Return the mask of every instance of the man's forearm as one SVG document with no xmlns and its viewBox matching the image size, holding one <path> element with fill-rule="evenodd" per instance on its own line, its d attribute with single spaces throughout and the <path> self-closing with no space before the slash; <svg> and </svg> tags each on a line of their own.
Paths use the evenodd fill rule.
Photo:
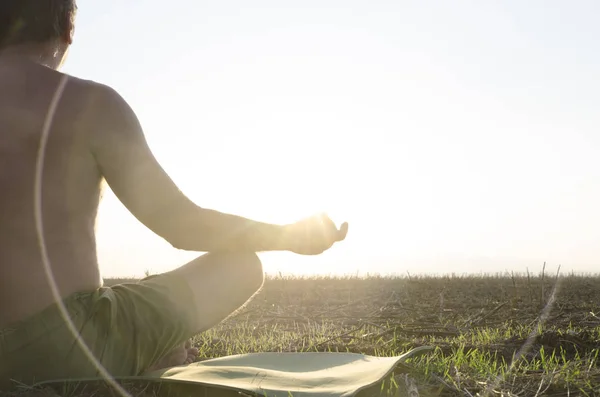
<svg viewBox="0 0 600 397">
<path fill-rule="evenodd" d="M 180 208 L 172 219 L 178 221 L 172 223 L 173 227 L 168 240 L 174 247 L 185 250 L 208 252 L 222 252 L 249 251 L 254 252 L 287 250 L 288 244 L 284 226 L 254 221 L 243 217 L 220 212 L 195 206 L 184 211 Z"/>
</svg>

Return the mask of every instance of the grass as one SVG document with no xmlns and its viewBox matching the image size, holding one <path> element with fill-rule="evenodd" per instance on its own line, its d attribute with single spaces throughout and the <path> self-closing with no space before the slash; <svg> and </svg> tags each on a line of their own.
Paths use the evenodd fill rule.
<svg viewBox="0 0 600 397">
<path fill-rule="evenodd" d="M 316 351 L 354 352 L 380 356 L 394 356 L 418 346 L 436 346 L 434 352 L 411 360 L 379 388 L 362 394 L 409 395 L 439 396 L 553 396 L 600 395 L 600 275 L 552 275 L 510 274 L 502 275 L 424 277 L 315 277 L 309 278 L 273 277 L 266 280 L 264 288 L 248 306 L 218 326 L 193 338 L 202 359 L 252 352 L 293 352 Z M 135 396 L 162 394 L 144 385 L 129 385 Z M 107 391 L 95 389 L 93 396 L 112 395 Z M 92 395 L 70 391 L 69 396 Z"/>
</svg>

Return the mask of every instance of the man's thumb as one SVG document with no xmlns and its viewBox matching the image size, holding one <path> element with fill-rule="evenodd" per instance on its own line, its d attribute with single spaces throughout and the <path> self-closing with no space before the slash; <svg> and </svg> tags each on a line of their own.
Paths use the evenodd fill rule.
<svg viewBox="0 0 600 397">
<path fill-rule="evenodd" d="M 344 222 L 341 226 L 338 232 L 338 237 L 337 241 L 341 241 L 345 239 L 347 235 L 348 231 L 348 223 L 346 222 Z"/>
</svg>

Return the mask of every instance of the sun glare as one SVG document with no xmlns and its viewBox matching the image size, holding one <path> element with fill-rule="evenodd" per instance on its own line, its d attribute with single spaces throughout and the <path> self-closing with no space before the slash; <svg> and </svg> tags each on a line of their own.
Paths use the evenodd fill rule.
<svg viewBox="0 0 600 397">
<path fill-rule="evenodd" d="M 485 2 L 469 9 L 472 15 L 454 6 L 433 15 L 427 7 L 387 4 L 388 12 L 358 13 L 349 8 L 274 8 L 247 7 L 234 17 L 226 5 L 193 14 L 193 23 L 177 23 L 170 32 L 187 25 L 185 39 L 170 41 L 151 21 L 164 21 L 161 8 L 133 33 L 126 18 L 107 33 L 113 41 L 91 29 L 82 32 L 81 43 L 70 62 L 73 72 L 97 78 L 121 92 L 138 114 L 156 157 L 179 186 L 198 205 L 267 222 L 287 223 L 318 212 L 327 212 L 337 223 L 350 222 L 348 241 L 322 256 L 324 272 L 345 267 L 353 260 L 380 270 L 441 272 L 449 269 L 484 270 L 521 269 L 531 262 L 578 262 L 580 269 L 591 269 L 598 252 L 592 240 L 598 233 L 596 203 L 600 194 L 593 182 L 598 180 L 595 99 L 595 51 L 578 51 L 577 46 L 562 48 L 561 60 L 554 58 L 554 48 L 545 45 L 557 39 L 590 46 L 589 36 L 534 25 L 523 31 L 510 15 Z M 181 262 L 180 254 L 142 227 L 113 199 L 105 200 L 98 231 L 103 265 L 120 272 L 118 263 L 126 263 L 132 273 L 149 266 L 161 271 Z M 91 47 L 111 51 L 119 62 L 92 62 Z M 316 263 L 321 259 L 286 256 L 282 262 Z M 127 36 L 135 46 L 101 47 Z M 148 45 L 161 56 L 161 63 L 148 56 Z M 586 57 L 588 68 L 575 67 L 577 57 Z M 99 18 L 97 13 L 89 13 L 90 23 Z M 494 258 L 494 262 L 471 258 Z"/>
</svg>

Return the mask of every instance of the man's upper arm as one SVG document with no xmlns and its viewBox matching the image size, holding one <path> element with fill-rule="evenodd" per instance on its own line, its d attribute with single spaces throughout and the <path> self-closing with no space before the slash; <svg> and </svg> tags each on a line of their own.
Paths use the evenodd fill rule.
<svg viewBox="0 0 600 397">
<path fill-rule="evenodd" d="M 117 92 L 106 86 L 96 86 L 94 90 L 95 106 L 93 110 L 95 117 L 91 124 L 90 148 L 101 173 L 114 193 L 130 212 L 146 226 L 162 237 L 170 241 L 172 236 L 176 235 L 176 222 L 172 215 L 173 208 L 183 209 L 181 207 L 195 206 L 177 187 L 157 161 L 149 147 L 138 119 L 133 110 Z"/>
</svg>

